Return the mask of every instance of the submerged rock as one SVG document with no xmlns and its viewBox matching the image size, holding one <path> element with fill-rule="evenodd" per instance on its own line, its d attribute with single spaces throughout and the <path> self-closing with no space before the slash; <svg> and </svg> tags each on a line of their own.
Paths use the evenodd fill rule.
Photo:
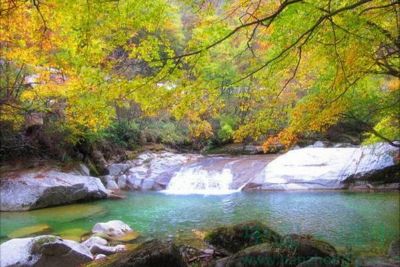
<svg viewBox="0 0 400 267">
<path fill-rule="evenodd" d="M 43 234 L 47 234 L 51 232 L 51 228 L 50 227 L 48 224 L 36 224 L 38 225 L 34 225 L 20 228 L 9 233 L 8 236 L 10 238 L 18 238 L 30 236 L 35 235 Z"/>
<path fill-rule="evenodd" d="M 280 235 L 263 224 L 259 222 L 255 221 L 256 222 L 248 222 L 231 226 L 226 226 L 217 228 L 213 230 L 206 235 L 205 240 L 212 245 L 218 248 L 223 249 L 229 252 L 234 253 L 244 248 L 254 245 L 262 243 L 268 242 L 272 243 L 280 241 Z"/>
<path fill-rule="evenodd" d="M 55 170 L 33 170 L 33 171 L 5 174 L 0 180 L 0 211 L 14 211 L 29 210 L 71 203 L 78 201 L 106 198 L 107 192 L 104 186 L 99 179 L 95 177 L 78 175 L 66 173 Z"/>
<path fill-rule="evenodd" d="M 178 248 L 172 243 L 164 242 L 157 240 L 152 240 L 141 245 L 134 250 L 119 255 L 117 260 L 106 266 L 121 267 L 127 266 L 136 267 L 159 267 L 161 266 L 166 267 L 183 267 L 187 266 L 187 265 L 182 257 Z"/>
<path fill-rule="evenodd" d="M 91 261 L 93 257 L 89 250 L 84 246 L 74 241 L 64 240 L 55 236 L 48 235 L 46 236 L 41 236 L 30 238 L 12 239 L 0 245 L 0 266 L 4 267 L 19 266 L 30 266 L 41 267 L 52 266 L 63 267 L 78 266 Z"/>
<path fill-rule="evenodd" d="M 80 242 L 82 238 L 86 233 L 87 235 L 88 231 L 84 229 L 80 228 L 73 228 L 71 229 L 67 229 L 60 232 L 58 234 L 61 238 Z"/>
</svg>

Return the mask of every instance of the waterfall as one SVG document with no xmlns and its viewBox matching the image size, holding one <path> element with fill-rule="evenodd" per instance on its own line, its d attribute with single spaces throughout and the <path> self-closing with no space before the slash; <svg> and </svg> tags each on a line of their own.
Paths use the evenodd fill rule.
<svg viewBox="0 0 400 267">
<path fill-rule="evenodd" d="M 163 192 L 169 194 L 179 194 L 183 195 L 190 194 L 218 195 L 229 194 L 234 193 L 240 191 L 240 189 L 231 189 L 231 185 L 233 181 L 233 176 L 231 170 L 226 168 L 222 169 L 222 171 L 210 170 L 205 169 L 200 166 L 190 166 L 182 169 L 175 174 L 170 181 L 167 187 Z"/>
</svg>

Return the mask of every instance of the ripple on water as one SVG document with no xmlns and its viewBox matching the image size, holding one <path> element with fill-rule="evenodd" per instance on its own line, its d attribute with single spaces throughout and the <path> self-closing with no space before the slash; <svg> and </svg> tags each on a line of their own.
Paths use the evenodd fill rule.
<svg viewBox="0 0 400 267">
<path fill-rule="evenodd" d="M 142 193 L 136 192 L 128 193 L 126 199 L 117 201 L 113 200 L 98 201 L 91 204 L 80 204 L 20 213 L 1 213 L 0 219 L 2 236 L 6 236 L 13 231 L 25 226 L 46 223 L 57 233 L 73 228 L 89 231 L 95 223 L 118 219 L 124 221 L 143 236 L 160 237 L 164 238 L 171 234 L 183 236 L 185 232 L 200 231 L 226 224 L 238 223 L 250 220 L 260 220 L 282 234 L 293 233 L 311 234 L 329 242 L 340 249 L 345 250 L 350 247 L 355 251 L 365 253 L 371 251 L 378 254 L 384 254 L 391 241 L 400 235 L 399 224 L 399 193 L 350 193 L 336 192 L 287 192 L 239 193 L 221 196 L 183 195 L 167 195 L 160 193 Z"/>
</svg>

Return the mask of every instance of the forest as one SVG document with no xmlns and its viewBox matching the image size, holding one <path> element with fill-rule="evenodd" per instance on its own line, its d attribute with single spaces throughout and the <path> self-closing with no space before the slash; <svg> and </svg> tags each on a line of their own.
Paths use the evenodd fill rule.
<svg viewBox="0 0 400 267">
<path fill-rule="evenodd" d="M 400 0 L 0 0 L 0 267 L 399 267 L 400 262 Z"/>
<path fill-rule="evenodd" d="M 399 131 L 400 72 L 399 5 L 397 1 L 379 0 L 344 1 L 296 0 L 169 1 L 165 0 L 145 1 L 130 0 L 100 1 L 61 0 L 47 1 L 36 0 L 30 1 L 6 0 L 1 2 L 0 15 L 1 55 L 0 59 L 1 151 L 2 160 L 28 154 L 35 156 L 51 155 L 60 159 L 74 158 L 86 149 L 110 147 L 134 148 L 150 142 L 197 149 L 217 147 L 229 143 L 251 143 L 262 144 L 265 153 L 283 147 L 287 148 L 305 140 L 325 137 L 329 131 L 340 132 L 345 140 L 352 143 L 372 143 L 383 140 L 397 146 L 393 141 L 400 138 Z"/>
</svg>

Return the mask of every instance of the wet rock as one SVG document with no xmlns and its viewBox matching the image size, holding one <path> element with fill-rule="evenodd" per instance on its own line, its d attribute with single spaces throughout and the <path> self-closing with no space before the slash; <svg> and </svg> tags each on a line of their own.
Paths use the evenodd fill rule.
<svg viewBox="0 0 400 267">
<path fill-rule="evenodd" d="M 29 210 L 70 203 L 86 200 L 99 199 L 107 197 L 107 191 L 99 179 L 95 177 L 70 174 L 55 170 L 30 170 L 32 171 L 4 174 L 0 181 L 0 211 L 14 211 Z"/>
<path fill-rule="evenodd" d="M 187 266 L 182 257 L 178 248 L 172 243 L 164 242 L 157 240 L 152 240 L 141 245 L 133 251 L 122 253 L 117 260 L 112 263 L 112 267 L 121 267 L 125 266 L 136 267 L 161 267 L 159 266 L 168 267 L 183 267 Z"/>
<path fill-rule="evenodd" d="M 134 160 L 128 161 L 131 167 L 126 173 L 126 185 L 123 187 L 133 190 L 140 190 L 144 191 L 153 190 L 162 190 L 166 188 L 173 175 L 180 169 L 182 165 L 196 160 L 201 157 L 200 155 L 190 154 L 178 154 L 164 151 L 156 153 L 152 152 L 145 152 L 141 154 Z M 120 183 L 124 184 L 125 180 L 125 176 Z M 117 180 L 119 181 L 119 176 Z"/>
<path fill-rule="evenodd" d="M 93 257 L 89 250 L 84 246 L 74 241 L 66 240 L 53 236 L 50 235 L 46 236 L 41 236 L 32 238 L 12 239 L 0 245 L 0 266 L 4 267 L 19 266 L 32 266 L 39 267 L 52 266 L 63 267 L 78 266 L 91 261 Z M 6 257 L 2 255 L 8 255 Z"/>
<path fill-rule="evenodd" d="M 206 235 L 205 240 L 212 245 L 218 248 L 224 249 L 232 253 L 234 253 L 244 248 L 254 245 L 266 242 L 271 242 L 271 243 L 280 241 L 280 235 L 263 224 L 259 222 L 255 221 L 256 222 L 248 222 L 231 226 L 226 226 L 217 228 L 213 230 Z"/>
</svg>

